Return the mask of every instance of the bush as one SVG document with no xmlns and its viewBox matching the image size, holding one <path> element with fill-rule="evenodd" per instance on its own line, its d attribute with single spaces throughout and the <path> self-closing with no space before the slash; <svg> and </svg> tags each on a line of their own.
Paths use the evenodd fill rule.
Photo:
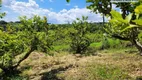
<svg viewBox="0 0 142 80">
<path fill-rule="evenodd" d="M 47 52 L 49 49 L 51 45 L 51 41 L 48 37 L 48 31 L 47 20 L 45 16 L 42 20 L 39 16 L 34 16 L 33 18 L 29 19 L 25 18 L 27 17 L 22 17 L 20 18 L 21 22 L 20 26 L 21 30 L 22 31 L 17 31 L 15 32 L 11 27 L 13 26 L 9 26 L 9 30 L 6 32 L 4 32 L 0 31 L 0 49 L 0 67 L 6 75 L 13 74 L 22 61 L 24 61 L 33 51 L 38 50 L 45 52 Z"/>
<path fill-rule="evenodd" d="M 75 51 L 75 53 L 84 53 L 90 45 L 91 44 L 91 40 L 88 36 L 87 34 L 90 33 L 88 29 L 89 27 L 89 23 L 88 25 L 87 18 L 89 17 L 84 17 L 83 15 L 82 19 L 81 21 L 78 17 L 76 21 L 74 21 L 72 25 L 73 25 L 73 28 L 71 32 L 70 31 L 71 45 L 70 46 L 73 51 Z"/>
</svg>

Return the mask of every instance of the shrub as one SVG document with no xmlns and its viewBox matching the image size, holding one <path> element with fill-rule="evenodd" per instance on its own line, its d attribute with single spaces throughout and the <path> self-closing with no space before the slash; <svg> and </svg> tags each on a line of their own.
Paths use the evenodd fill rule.
<svg viewBox="0 0 142 80">
<path fill-rule="evenodd" d="M 88 36 L 87 34 L 90 33 L 88 29 L 89 27 L 89 23 L 88 25 L 87 18 L 89 17 L 84 17 L 83 15 L 82 19 L 81 21 L 78 17 L 76 21 L 74 21 L 72 25 L 73 25 L 73 27 L 72 31 L 70 31 L 71 45 L 70 46 L 73 51 L 75 51 L 75 53 L 84 53 L 90 45 L 91 41 L 91 40 Z"/>
<path fill-rule="evenodd" d="M 46 52 L 50 49 L 51 43 L 51 39 L 49 39 L 48 32 L 47 20 L 45 16 L 42 20 L 39 16 L 34 16 L 33 18 L 29 19 L 25 18 L 27 17 L 22 17 L 20 18 L 21 22 L 20 31 L 15 32 L 11 27 L 9 27 L 9 31 L 5 32 L 0 31 L 0 49 L 0 68 L 3 70 L 4 74 L 13 74 L 22 61 L 24 61 L 33 51 L 38 50 L 45 52 Z"/>
</svg>

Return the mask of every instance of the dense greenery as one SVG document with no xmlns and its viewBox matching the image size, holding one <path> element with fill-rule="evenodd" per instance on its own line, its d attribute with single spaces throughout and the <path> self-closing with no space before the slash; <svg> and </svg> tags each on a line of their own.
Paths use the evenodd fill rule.
<svg viewBox="0 0 142 80">
<path fill-rule="evenodd" d="M 121 40 L 125 40 L 129 41 L 133 44 L 135 45 L 135 46 L 139 51 L 142 56 L 142 46 L 140 42 L 139 43 L 138 39 L 139 41 L 138 36 L 141 31 L 141 14 L 142 16 L 141 11 L 141 7 L 142 9 L 141 5 L 142 1 L 140 0 L 136 3 L 130 3 L 132 2 L 126 3 L 114 3 L 110 2 L 110 0 L 87 0 L 88 3 L 92 3 L 86 8 L 88 8 L 97 13 L 101 13 L 105 15 L 110 17 L 112 19 L 109 22 L 111 23 L 105 27 L 106 30 L 108 34 L 110 34 L 112 37 L 117 38 Z M 121 9 L 122 14 L 121 14 L 118 12 L 112 10 L 112 6 L 113 4 L 117 7 Z"/>
<path fill-rule="evenodd" d="M 139 51 L 142 56 L 142 46 L 139 40 L 140 38 L 141 37 L 137 37 L 141 35 L 140 33 L 141 33 L 142 26 L 141 22 L 142 24 L 142 17 L 141 19 L 142 15 L 141 17 L 142 12 L 141 14 L 142 10 L 141 12 L 142 5 L 141 5 L 137 7 L 136 6 L 135 12 L 130 14 L 124 19 L 123 18 L 120 13 L 115 11 L 111 11 L 112 19 L 110 21 L 110 26 L 109 24 L 107 28 L 106 26 L 106 31 L 113 37 L 123 40 L 125 40 L 129 41 L 134 44 Z"/>
<path fill-rule="evenodd" d="M 89 47 L 91 43 L 91 39 L 88 38 L 90 37 L 88 37 L 90 33 L 89 30 L 89 25 L 87 21 L 86 21 L 88 17 L 84 17 L 83 15 L 82 20 L 78 19 L 76 20 L 78 21 L 75 21 L 72 23 L 73 27 L 74 31 L 73 29 L 70 33 L 71 41 L 71 46 L 72 50 L 76 51 L 74 52 L 77 53 L 84 53 L 88 47 Z"/>
<path fill-rule="evenodd" d="M 21 24 L 19 24 L 19 30 L 17 31 L 13 29 L 12 30 L 12 26 L 8 26 L 9 29 L 6 32 L 0 31 L 0 44 L 1 42 L 0 51 L 1 54 L 0 59 L 0 68 L 3 70 L 4 74 L 11 74 L 15 71 L 22 61 L 24 61 L 32 52 L 36 50 L 44 52 L 47 52 L 50 48 L 52 44 L 51 45 L 51 40 L 49 39 L 48 30 L 47 20 L 45 16 L 42 20 L 39 16 L 34 16 L 33 18 L 29 19 L 28 19 L 25 17 L 20 17 Z"/>
<path fill-rule="evenodd" d="M 125 19 L 128 14 L 133 12 L 133 11 L 136 7 L 136 6 L 140 5 L 141 1 L 142 0 L 140 0 L 136 3 L 129 2 L 127 3 L 123 2 L 125 3 L 121 2 L 123 3 L 119 3 L 115 2 L 116 3 L 112 2 L 110 1 L 112 0 L 86 0 L 86 1 L 89 5 L 88 4 L 87 8 L 92 10 L 94 12 L 104 14 L 106 16 L 111 16 L 111 13 L 110 13 L 113 7 L 113 5 L 116 5 L 116 7 L 121 9 L 123 19 Z"/>
<path fill-rule="evenodd" d="M 109 0 L 87 0 L 88 3 L 92 3 L 87 7 L 90 9 L 95 12 L 100 13 L 101 13 L 106 16 L 110 17 L 110 18 L 109 22 L 105 23 L 91 23 L 87 22 L 88 17 L 82 16 L 82 19 L 77 18 L 76 20 L 71 23 L 73 24 L 50 24 L 46 23 L 48 22 L 46 17 L 42 17 L 35 15 L 35 16 L 31 18 L 27 18 L 26 16 L 19 17 L 20 21 L 18 22 L 10 22 L 0 21 L 0 67 L 1 71 L 0 73 L 2 78 L 0 78 L 1 79 L 10 79 L 6 76 L 15 74 L 15 73 L 22 62 L 29 57 L 31 53 L 36 52 L 42 52 L 46 54 L 51 54 L 55 52 L 66 51 L 71 53 L 80 54 L 94 54 L 98 50 L 102 50 L 112 48 L 118 49 L 119 48 L 128 48 L 133 47 L 133 45 L 137 48 L 141 55 L 142 55 L 142 44 L 141 46 L 142 38 L 141 40 L 142 34 L 141 30 L 142 28 L 142 6 L 140 1 L 137 3 L 113 3 L 114 4 L 122 10 L 122 14 L 116 11 L 112 10 L 112 4 Z M 124 75 L 119 72 L 123 70 L 118 70 L 116 66 L 116 71 L 112 69 L 114 68 L 105 67 L 101 67 L 105 65 L 101 65 L 98 67 L 94 68 L 94 66 L 90 68 L 88 68 L 88 72 L 89 71 L 93 69 L 99 73 L 95 73 L 92 75 L 97 75 L 102 76 L 98 79 L 108 79 L 112 76 L 110 74 L 114 74 L 114 78 L 119 77 L 116 73 L 120 74 L 122 79 L 124 79 L 122 75 Z M 5 13 L 0 13 L 0 18 L 3 18 L 5 15 Z M 114 71 L 114 73 L 110 72 L 107 72 L 106 69 Z M 65 0 L 68 2 L 71 0 Z M 102 75 L 101 73 L 105 74 L 106 75 Z M 1 0 L 0 0 L 0 4 L 1 4 Z M 128 5 L 126 6 L 123 5 Z M 125 40 L 123 41 L 120 40 Z"/>
</svg>

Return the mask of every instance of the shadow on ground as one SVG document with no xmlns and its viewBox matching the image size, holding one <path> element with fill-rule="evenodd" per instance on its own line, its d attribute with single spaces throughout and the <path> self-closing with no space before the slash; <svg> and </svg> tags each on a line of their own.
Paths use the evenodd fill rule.
<svg viewBox="0 0 142 80">
<path fill-rule="evenodd" d="M 60 67 L 56 69 L 52 69 L 51 71 L 42 73 L 39 75 L 42 75 L 41 80 L 64 80 L 59 78 L 58 78 L 56 74 L 57 74 L 62 71 L 65 71 L 73 66 L 74 65 L 69 65 L 65 67 Z"/>
<path fill-rule="evenodd" d="M 4 74 L 0 73 L 0 80 L 29 80 L 29 78 L 28 77 L 24 77 L 20 75 L 21 71 L 16 70 L 11 73 L 7 74 L 2 73 Z"/>
</svg>

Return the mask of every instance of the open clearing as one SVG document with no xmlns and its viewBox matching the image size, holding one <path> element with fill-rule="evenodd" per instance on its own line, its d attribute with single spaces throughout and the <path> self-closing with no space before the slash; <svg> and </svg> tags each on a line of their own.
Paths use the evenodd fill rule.
<svg viewBox="0 0 142 80">
<path fill-rule="evenodd" d="M 34 52 L 29 57 L 29 58 L 24 61 L 19 68 L 20 69 L 22 70 L 21 76 L 24 76 L 31 80 L 134 80 L 140 76 L 142 76 L 142 56 L 135 54 L 135 52 L 132 53 L 124 51 L 118 51 L 114 50 L 110 51 L 106 50 L 101 51 L 97 52 L 97 55 L 93 56 L 82 56 L 78 54 L 70 54 L 65 52 L 57 53 L 53 52 L 54 56 L 44 55 L 46 54 Z"/>
</svg>

